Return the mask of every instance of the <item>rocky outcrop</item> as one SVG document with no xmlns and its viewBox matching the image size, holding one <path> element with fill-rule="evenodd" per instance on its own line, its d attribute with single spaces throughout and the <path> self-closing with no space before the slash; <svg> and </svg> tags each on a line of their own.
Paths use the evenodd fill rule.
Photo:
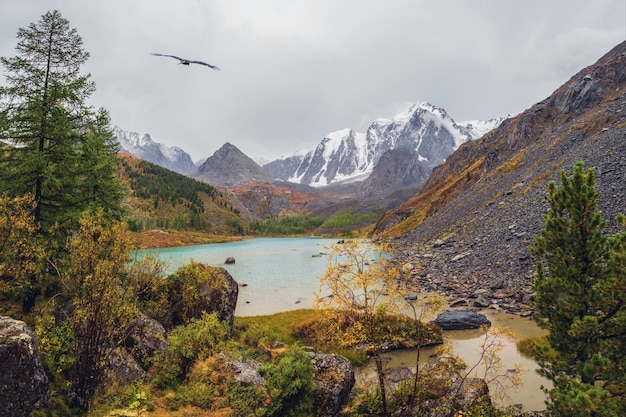
<svg viewBox="0 0 626 417">
<path fill-rule="evenodd" d="M 388 150 L 383 154 L 367 179 L 363 181 L 361 188 L 361 196 L 384 195 L 405 187 L 420 186 L 424 184 L 429 178 L 431 171 L 431 167 L 421 161 L 417 152 L 409 148 L 403 148 Z"/>
<path fill-rule="evenodd" d="M 130 352 L 122 347 L 119 347 L 108 352 L 106 359 L 107 366 L 106 370 L 105 381 L 111 384 L 126 384 L 144 378 L 146 375 L 146 371 L 132 355 Z"/>
<path fill-rule="evenodd" d="M 167 278 L 165 283 L 169 307 L 168 311 L 156 315 L 156 319 L 164 325 L 166 329 L 185 323 L 192 319 L 200 319 L 203 313 L 216 313 L 218 319 L 232 327 L 234 320 L 235 309 L 237 302 L 239 287 L 237 283 L 225 268 L 193 262 L 181 268 L 175 273 Z"/>
<path fill-rule="evenodd" d="M 130 324 L 124 344 L 125 349 L 131 354 L 144 369 L 147 369 L 150 363 L 150 358 L 157 352 L 163 352 L 167 349 L 168 345 L 166 332 L 164 327 L 161 323 L 142 314 L 141 314 Z"/>
<path fill-rule="evenodd" d="M 15 417 L 30 416 L 34 409 L 46 404 L 49 398 L 48 389 L 48 379 L 38 352 L 36 340 L 34 333 L 24 322 L 0 315 L 0 399 L 1 415 Z"/>
<path fill-rule="evenodd" d="M 433 322 L 443 330 L 455 330 L 476 329 L 485 326 L 490 326 L 491 323 L 484 314 L 480 314 L 469 310 L 448 310 L 438 315 L 438 316 Z"/>
<path fill-rule="evenodd" d="M 313 363 L 315 371 L 314 380 L 315 389 L 313 394 L 317 417 L 334 417 L 339 416 L 342 409 L 348 402 L 350 393 L 355 383 L 355 379 L 353 367 L 349 360 L 339 355 L 333 354 L 329 354 L 313 353 Z"/>
<path fill-rule="evenodd" d="M 263 365 L 259 362 L 249 358 L 244 361 L 238 360 L 233 360 L 229 358 L 224 354 L 220 352 L 219 358 L 226 363 L 226 369 L 234 372 L 234 376 L 235 380 L 244 385 L 251 385 L 260 386 L 264 383 L 264 379 L 257 370 Z"/>
</svg>

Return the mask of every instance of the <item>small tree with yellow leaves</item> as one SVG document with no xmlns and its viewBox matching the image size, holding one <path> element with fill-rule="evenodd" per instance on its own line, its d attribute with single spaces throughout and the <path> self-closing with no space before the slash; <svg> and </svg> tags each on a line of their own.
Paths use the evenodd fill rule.
<svg viewBox="0 0 626 417">
<path fill-rule="evenodd" d="M 35 237 L 36 229 L 33 219 L 34 198 L 30 195 L 26 195 L 12 198 L 5 195 L 0 195 L 0 297 L 16 302 L 23 303 L 35 289 L 38 284 L 37 280 L 43 264 L 44 254 L 42 246 L 37 244 Z"/>
<path fill-rule="evenodd" d="M 67 260 L 58 271 L 63 292 L 58 299 L 65 300 L 67 304 L 63 306 L 69 313 L 67 319 L 71 324 L 74 339 L 73 348 L 75 362 L 70 376 L 78 406 L 86 409 L 103 377 L 106 364 L 106 356 L 111 349 L 118 346 L 131 320 L 136 313 L 135 295 L 123 284 L 129 268 L 130 252 L 134 245 L 126 223 L 110 220 L 101 208 L 92 212 L 88 212 L 81 217 L 79 231 L 69 242 L 67 246 L 69 254 Z"/>
<path fill-rule="evenodd" d="M 361 346 L 371 354 L 375 362 L 381 396 L 383 414 L 388 415 L 382 352 L 384 344 L 390 335 L 385 329 L 387 316 L 398 311 L 400 296 L 397 286 L 399 271 L 384 258 L 387 247 L 354 240 L 348 240 L 341 244 L 336 244 L 331 247 L 328 264 L 324 275 L 320 277 L 320 290 L 316 296 L 315 306 L 324 310 L 330 319 L 326 321 L 331 328 L 327 329 L 328 334 L 338 336 L 338 342 L 346 347 Z"/>
</svg>

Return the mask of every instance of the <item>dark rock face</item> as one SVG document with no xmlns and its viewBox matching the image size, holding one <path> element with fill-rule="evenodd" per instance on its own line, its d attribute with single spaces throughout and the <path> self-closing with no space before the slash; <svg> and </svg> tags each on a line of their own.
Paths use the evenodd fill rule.
<svg viewBox="0 0 626 417">
<path fill-rule="evenodd" d="M 225 264 L 235 264 L 236 261 L 234 257 L 229 257 L 225 260 Z"/>
<path fill-rule="evenodd" d="M 361 190 L 362 195 L 366 196 L 386 194 L 404 187 L 415 186 L 421 186 L 426 182 L 431 172 L 430 166 L 420 161 L 418 153 L 410 148 L 402 148 L 389 150 L 382 155 L 368 178 L 363 182 Z"/>
<path fill-rule="evenodd" d="M 315 387 L 314 394 L 314 402 L 316 410 L 316 416 L 321 417 L 334 417 L 339 416 L 342 409 L 348 402 L 350 393 L 355 383 L 355 378 L 352 364 L 344 357 L 334 354 L 327 354 L 313 353 L 313 364 L 315 369 L 314 382 Z"/>
<path fill-rule="evenodd" d="M 230 143 L 226 143 L 202 164 L 198 168 L 198 179 L 216 185 L 230 186 L 255 181 L 273 182 L 272 178 L 255 162 Z"/>
<path fill-rule="evenodd" d="M 434 321 L 442 330 L 460 330 L 480 328 L 482 326 L 488 326 L 492 325 L 485 315 L 467 310 L 447 310 L 439 315 Z"/>
<path fill-rule="evenodd" d="M 168 346 L 165 328 L 161 323 L 140 313 L 129 326 L 126 339 L 124 340 L 124 344 L 110 351 L 107 356 L 107 367 L 106 382 L 112 384 L 125 384 L 137 380 L 145 378 L 150 365 L 150 360 L 156 352 L 162 352 L 166 350 Z"/>
<path fill-rule="evenodd" d="M 110 351 L 107 356 L 107 368 L 105 382 L 111 384 L 125 384 L 144 378 L 147 373 L 129 351 L 121 347 Z"/>
<path fill-rule="evenodd" d="M 0 414 L 4 416 L 16 417 L 29 416 L 35 408 L 45 405 L 48 401 L 48 378 L 44 371 L 42 362 L 38 352 L 35 336 L 33 332 L 24 322 L 0 315 L 0 409 Z"/>
</svg>

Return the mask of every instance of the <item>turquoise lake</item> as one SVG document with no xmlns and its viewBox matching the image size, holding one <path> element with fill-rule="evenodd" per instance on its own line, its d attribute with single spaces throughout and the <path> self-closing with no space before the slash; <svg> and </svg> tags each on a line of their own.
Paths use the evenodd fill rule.
<svg viewBox="0 0 626 417">
<path fill-rule="evenodd" d="M 242 316 L 263 315 L 303 308 L 311 308 L 313 304 L 313 297 L 319 288 L 319 277 L 324 273 L 328 257 L 319 255 L 328 252 L 327 248 L 336 242 L 336 239 L 311 238 L 254 238 L 233 242 L 159 249 L 147 249 L 138 251 L 138 256 L 154 254 L 167 264 L 166 274 L 171 274 L 191 260 L 225 268 L 240 285 L 237 305 L 235 315 Z M 234 264 L 224 264 L 228 257 L 236 258 Z"/>
</svg>

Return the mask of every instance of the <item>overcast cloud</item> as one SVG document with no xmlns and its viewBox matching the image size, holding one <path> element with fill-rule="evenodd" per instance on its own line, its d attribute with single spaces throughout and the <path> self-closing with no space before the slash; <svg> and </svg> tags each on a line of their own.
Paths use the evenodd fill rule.
<svg viewBox="0 0 626 417">
<path fill-rule="evenodd" d="M 113 124 L 127 131 L 149 134 L 155 141 L 185 149 L 195 160 L 212 154 L 228 140 L 252 158 L 274 159 L 304 149 L 314 149 L 327 133 L 347 127 L 363 132 L 375 118 L 391 118 L 412 103 L 426 101 L 445 109 L 455 121 L 487 119 L 521 111 L 546 97 L 578 71 L 591 64 L 626 38 L 626 0 L 456 0 L 430 1 L 408 0 L 61 0 L 0 0 L 0 56 L 15 56 L 17 29 L 38 21 L 45 12 L 56 9 L 76 28 L 91 56 L 83 71 L 90 74 L 97 87 L 90 104 L 109 110 Z M 152 51 L 205 61 L 221 67 L 220 73 L 199 65 L 184 67 L 171 58 L 151 56 Z"/>
</svg>

